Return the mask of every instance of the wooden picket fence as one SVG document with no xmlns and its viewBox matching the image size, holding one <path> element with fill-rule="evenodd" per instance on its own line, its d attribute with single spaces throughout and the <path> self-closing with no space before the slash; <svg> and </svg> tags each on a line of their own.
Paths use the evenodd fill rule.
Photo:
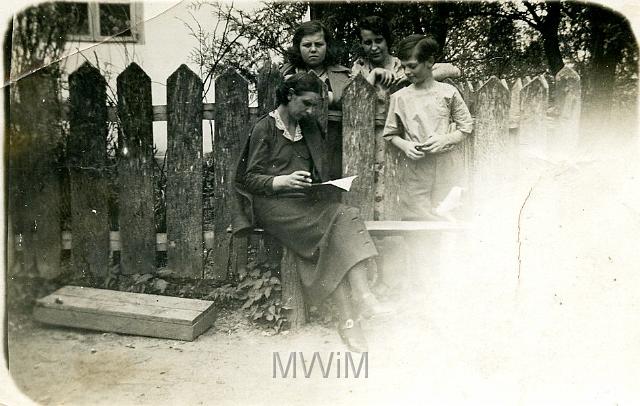
<svg viewBox="0 0 640 406">
<path fill-rule="evenodd" d="M 247 261 L 247 239 L 235 239 L 227 232 L 232 216 L 233 175 L 235 164 L 251 125 L 257 117 L 275 108 L 275 87 L 280 75 L 270 63 L 261 70 L 258 82 L 258 108 L 249 107 L 249 84 L 238 72 L 230 70 L 215 79 L 215 103 L 203 103 L 203 82 L 183 64 L 167 80 L 167 105 L 152 105 L 151 80 L 139 66 L 133 63 L 117 77 L 117 108 L 107 106 L 106 81 L 95 67 L 85 64 L 69 76 L 70 99 L 65 114 L 70 130 L 65 147 L 70 178 L 71 232 L 61 232 L 59 207 L 43 209 L 44 205 L 21 207 L 37 193 L 36 186 L 19 195 L 9 214 L 24 226 L 19 240 L 24 262 L 35 264 L 42 277 L 58 276 L 61 251 L 70 248 L 73 273 L 106 276 L 109 268 L 110 251 L 120 250 L 120 270 L 126 274 L 151 273 L 156 272 L 156 251 L 167 251 L 167 267 L 182 277 L 224 280 L 239 265 Z M 471 188 L 478 190 L 486 179 L 503 177 L 510 157 L 522 153 L 541 154 L 565 150 L 575 141 L 580 111 L 580 78 L 572 69 L 564 68 L 555 78 L 552 109 L 548 82 L 543 76 L 517 81 L 509 87 L 506 81 L 493 77 L 481 83 L 453 83 L 459 89 L 475 118 L 474 135 L 456 150 L 467 166 Z M 397 175 L 404 158 L 380 138 L 384 117 L 376 115 L 376 90 L 358 75 L 345 90 L 342 111 L 328 111 L 326 98 L 318 110 L 323 126 L 329 129 L 328 141 L 338 156 L 334 163 L 344 175 L 360 175 L 351 192 L 343 195 L 344 202 L 359 207 L 365 220 L 396 220 L 398 186 Z M 167 121 L 168 148 L 166 154 L 166 234 L 155 234 L 153 201 L 153 121 Z M 215 131 L 212 155 L 214 178 L 213 231 L 203 232 L 203 175 L 202 120 L 215 120 Z M 120 124 L 117 160 L 119 214 L 118 231 L 110 230 L 107 204 L 106 153 L 108 124 L 115 121 Z M 47 138 L 46 128 L 41 128 L 39 133 L 15 134 L 24 146 L 22 152 L 31 158 L 16 166 L 16 187 L 30 183 L 28 165 L 39 165 L 32 157 L 50 157 L 56 148 Z M 56 205 L 62 200 L 62 190 L 47 177 L 45 200 Z M 46 88 L 35 87 L 36 99 L 48 103 Z M 213 268 L 203 266 L 206 251 L 215 263 Z M 51 117 L 32 117 L 36 121 Z"/>
</svg>

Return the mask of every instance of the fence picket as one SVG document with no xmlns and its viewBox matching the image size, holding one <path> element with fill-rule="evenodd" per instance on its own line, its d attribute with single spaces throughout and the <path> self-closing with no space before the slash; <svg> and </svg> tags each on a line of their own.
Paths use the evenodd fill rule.
<svg viewBox="0 0 640 406">
<path fill-rule="evenodd" d="M 557 120 L 553 135 L 550 140 L 552 155 L 559 158 L 570 158 L 575 152 L 578 143 L 580 115 L 581 111 L 581 83 L 580 76 L 571 68 L 566 66 L 556 74 L 555 89 L 556 93 L 555 97 L 555 101 Z"/>
<path fill-rule="evenodd" d="M 13 221 L 15 230 L 22 233 L 22 242 L 25 247 L 21 263 L 30 272 L 36 271 L 40 276 L 49 279 L 56 277 L 60 272 L 60 223 L 61 195 L 60 172 L 56 161 L 58 157 L 57 144 L 60 140 L 61 132 L 57 122 L 60 106 L 57 99 L 58 94 L 55 76 L 55 69 L 53 65 L 47 68 L 35 71 L 15 83 L 11 88 L 11 92 L 17 92 L 10 105 L 12 122 L 10 140 L 9 169 L 11 189 L 9 195 L 10 208 L 14 211 Z"/>
<path fill-rule="evenodd" d="M 277 66 L 267 59 L 259 72 L 257 85 L 258 97 L 258 116 L 266 114 L 277 108 L 276 91 L 278 85 L 282 83 L 283 78 Z M 282 245 L 273 237 L 264 233 L 261 237 L 263 241 L 255 247 L 257 251 L 256 256 L 259 262 L 262 261 L 269 263 L 279 263 L 281 259 L 282 249 Z M 234 237 L 232 257 L 231 261 L 232 265 L 232 272 L 246 265 L 248 260 L 247 256 L 248 242 L 246 238 L 242 237 Z"/>
<path fill-rule="evenodd" d="M 117 77 L 118 103 L 118 114 L 121 124 L 121 129 L 118 142 L 119 219 L 119 227 L 122 247 L 120 257 L 123 274 L 150 273 L 155 272 L 155 240 L 153 174 L 153 131 L 152 124 L 153 118 L 151 88 L 151 80 L 137 64 L 132 63 Z"/>
<path fill-rule="evenodd" d="M 377 98 L 376 90 L 360 73 L 345 88 L 343 96 L 343 109 L 342 132 L 343 148 L 342 173 L 346 176 L 357 175 L 351 191 L 344 196 L 344 203 L 360 208 L 361 217 L 365 220 L 374 220 L 375 183 L 374 174 L 376 153 L 375 115 Z"/>
<path fill-rule="evenodd" d="M 259 71 L 257 83 L 258 103 L 258 117 L 273 111 L 277 107 L 276 98 L 276 92 L 277 86 L 281 83 L 283 79 L 278 67 L 269 60 L 267 60 Z"/>
<path fill-rule="evenodd" d="M 524 86 L 521 92 L 521 106 L 519 138 L 519 142 L 520 150 L 524 156 L 543 158 L 546 154 L 547 132 L 546 117 L 548 105 L 548 86 L 546 81 L 543 76 L 539 76 Z"/>
<path fill-rule="evenodd" d="M 214 245 L 213 252 L 214 268 L 212 273 L 205 274 L 205 278 L 222 280 L 227 278 L 232 241 L 227 229 L 231 223 L 233 214 L 231 209 L 235 191 L 233 179 L 235 168 L 242 146 L 241 142 L 248 130 L 247 125 L 249 121 L 248 94 L 248 82 L 234 70 L 228 70 L 215 80 L 215 102 L 219 108 L 216 116 L 215 137 L 213 148 L 213 157 L 215 178 L 214 183 Z"/>
<path fill-rule="evenodd" d="M 384 124 L 376 126 L 376 132 L 378 139 L 384 146 L 384 151 L 380 152 L 383 158 L 378 173 L 378 186 L 379 190 L 377 194 L 381 200 L 380 204 L 376 207 L 378 216 L 377 220 L 400 220 L 399 214 L 399 195 L 401 184 L 399 181 L 403 168 L 406 163 L 405 158 L 398 148 L 383 140 L 382 136 Z M 385 102 L 387 111 L 389 104 L 389 94 L 387 94 Z"/>
<path fill-rule="evenodd" d="M 495 195 L 494 190 L 504 184 L 504 180 L 511 170 L 510 165 L 504 165 L 508 159 L 509 123 L 510 93 L 508 87 L 494 76 L 489 79 L 477 92 L 477 112 L 475 122 L 475 130 L 473 138 L 473 192 L 476 199 L 481 195 L 480 200 L 487 196 Z M 498 156 L 503 158 L 496 160 Z"/>
<path fill-rule="evenodd" d="M 167 159 L 166 208 L 168 245 L 167 252 L 168 267 L 183 277 L 200 278 L 203 274 L 203 196 L 202 115 L 202 99 L 203 85 L 199 77 L 185 65 L 181 65 L 167 80 L 167 93 L 168 115 L 167 134 L 168 138 Z"/>
<path fill-rule="evenodd" d="M 108 129 L 107 124 L 106 95 L 106 82 L 97 68 L 86 63 L 69 76 L 71 109 L 70 120 L 70 134 L 68 144 L 68 161 L 70 173 L 71 230 L 77 237 L 71 251 L 73 270 L 76 275 L 106 276 L 109 265 L 109 224 L 107 198 L 108 194 L 108 177 L 106 165 L 106 150 Z"/>
</svg>

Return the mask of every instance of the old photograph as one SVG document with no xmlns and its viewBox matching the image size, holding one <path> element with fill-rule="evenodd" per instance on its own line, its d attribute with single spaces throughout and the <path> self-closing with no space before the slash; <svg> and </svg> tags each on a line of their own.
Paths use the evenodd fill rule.
<svg viewBox="0 0 640 406">
<path fill-rule="evenodd" d="M 138 1 L 120 0 L 32 2 L 13 0 L 2 8 L 3 32 L 2 290 L 2 366 L 0 373 L 0 405 L 363 405 L 377 404 L 492 405 L 630 405 L 640 403 L 640 141 L 638 133 L 638 34 L 640 11 L 632 2 L 524 1 L 310 1 L 206 0 Z"/>
</svg>

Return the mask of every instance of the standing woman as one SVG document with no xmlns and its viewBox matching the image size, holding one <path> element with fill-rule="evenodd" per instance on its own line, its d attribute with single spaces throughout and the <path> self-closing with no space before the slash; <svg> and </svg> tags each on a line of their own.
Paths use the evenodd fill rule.
<svg viewBox="0 0 640 406">
<path fill-rule="evenodd" d="M 368 267 L 376 264 L 372 259 L 377 252 L 357 209 L 328 199 L 322 193 L 322 189 L 311 186 L 329 179 L 324 159 L 324 134 L 312 111 L 319 101 L 321 89 L 316 77 L 307 73 L 297 73 L 284 80 L 277 90 L 277 109 L 259 119 L 253 128 L 236 171 L 236 185 L 239 206 L 234 219 L 234 231 L 238 234 L 258 225 L 301 258 L 297 266 L 306 299 L 316 306 L 332 295 L 340 312 L 338 331 L 347 346 L 353 351 L 366 351 L 367 344 L 356 318 L 353 304 L 357 304 L 362 318 L 384 313 L 386 309 L 379 303 L 369 289 L 367 277 Z"/>
<path fill-rule="evenodd" d="M 287 52 L 288 62 L 282 66 L 281 73 L 286 77 L 297 72 L 315 72 L 317 76 L 327 84 L 329 93 L 329 108 L 339 109 L 343 91 L 350 76 L 350 69 L 341 65 L 337 64 L 335 44 L 332 36 L 324 24 L 315 20 L 301 23 L 294 33 L 292 46 Z"/>
<path fill-rule="evenodd" d="M 389 53 L 393 43 L 393 38 L 388 23 L 379 16 L 368 16 L 359 21 L 358 31 L 364 56 L 357 59 L 352 68 L 352 75 L 360 73 L 372 84 L 377 84 L 380 88 L 387 90 L 394 85 L 404 82 L 408 83 L 399 59 Z M 449 63 L 435 63 L 432 69 L 434 80 L 441 81 L 447 78 L 460 77 L 460 69 Z"/>
</svg>

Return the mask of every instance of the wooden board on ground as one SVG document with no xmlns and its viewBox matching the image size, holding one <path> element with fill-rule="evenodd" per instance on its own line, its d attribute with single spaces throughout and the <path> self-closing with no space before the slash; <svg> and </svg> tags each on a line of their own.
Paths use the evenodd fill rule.
<svg viewBox="0 0 640 406">
<path fill-rule="evenodd" d="M 215 310 L 211 301 L 107 290 L 74 286 L 65 286 L 49 295 L 37 300 L 34 312 L 35 319 L 43 323 L 94 330 L 191 341 L 212 326 L 216 316 Z"/>
</svg>

